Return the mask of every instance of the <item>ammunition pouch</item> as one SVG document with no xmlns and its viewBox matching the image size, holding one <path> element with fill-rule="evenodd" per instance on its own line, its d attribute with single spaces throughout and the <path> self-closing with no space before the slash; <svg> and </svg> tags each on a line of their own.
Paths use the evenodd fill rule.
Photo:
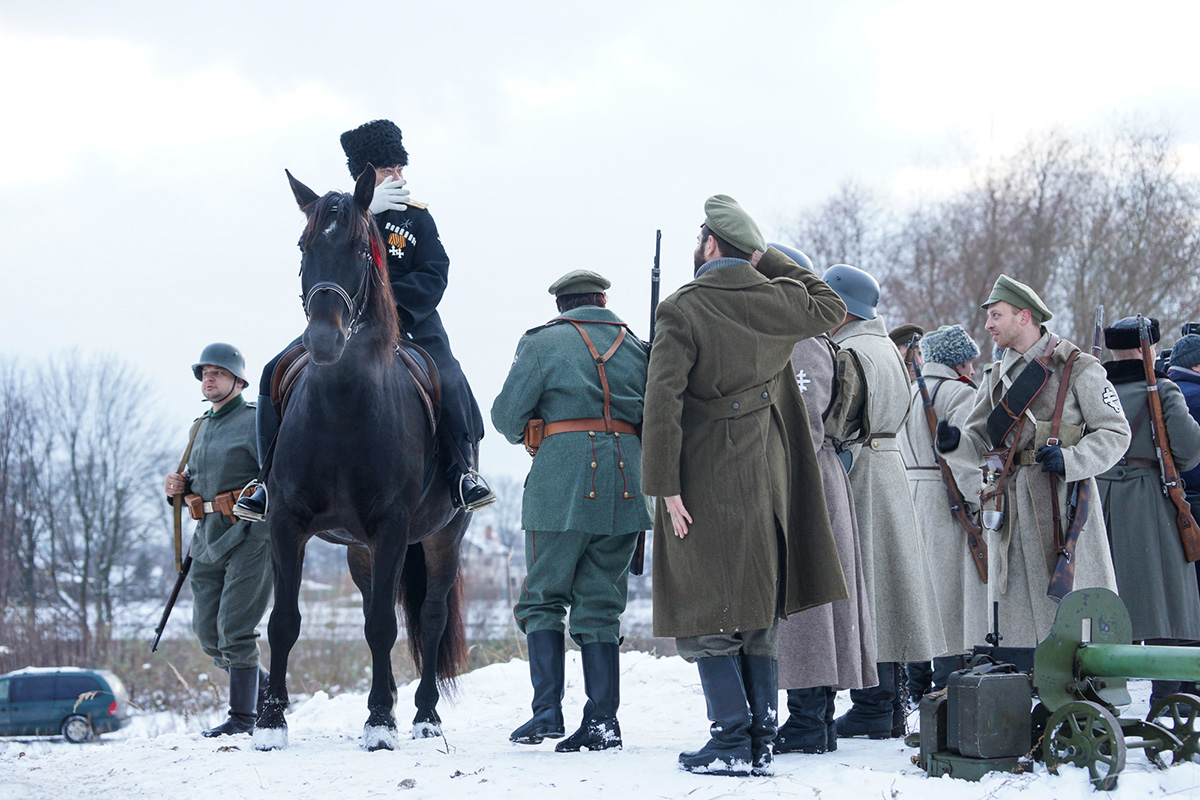
<svg viewBox="0 0 1200 800">
<path fill-rule="evenodd" d="M 234 506 L 243 490 L 231 490 L 219 494 L 211 501 L 205 501 L 199 494 L 189 494 L 184 497 L 184 502 L 188 509 L 191 518 L 198 521 L 203 519 L 207 514 L 219 513 L 228 518 L 231 523 L 238 521 L 233 512 Z"/>
<path fill-rule="evenodd" d="M 189 494 L 184 496 L 184 503 L 188 510 L 189 514 L 193 520 L 199 520 L 203 519 L 205 512 L 203 508 L 204 502 L 201 496 L 197 494 Z"/>
<path fill-rule="evenodd" d="M 983 483 L 988 486 L 993 486 L 999 483 L 1001 476 L 1005 474 L 1006 465 L 1009 465 L 1010 448 L 1002 447 L 989 450 L 982 454 L 984 464 L 983 471 Z"/>
<path fill-rule="evenodd" d="M 1040 359 L 1033 359 L 1014 381 L 989 415 L 986 425 L 989 437 L 994 447 L 1001 448 L 1020 420 L 1025 418 L 1025 412 L 1032 404 L 1048 382 L 1050 371 L 1046 364 Z"/>
<path fill-rule="evenodd" d="M 544 436 L 544 419 L 538 418 L 528 420 L 525 427 L 523 442 L 525 449 L 530 457 L 534 457 L 542 443 Z"/>
</svg>

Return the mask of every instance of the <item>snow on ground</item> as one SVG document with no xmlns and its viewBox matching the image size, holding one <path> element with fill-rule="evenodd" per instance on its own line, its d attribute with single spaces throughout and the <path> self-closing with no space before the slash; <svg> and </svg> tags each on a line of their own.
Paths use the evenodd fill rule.
<svg viewBox="0 0 1200 800">
<path fill-rule="evenodd" d="M 370 753 L 360 747 L 367 702 L 364 694 L 324 695 L 295 701 L 289 716 L 289 748 L 264 754 L 253 750 L 248 735 L 209 741 L 198 734 L 217 717 L 186 719 L 167 714 L 140 717 L 128 728 L 92 744 L 75 746 L 56 739 L 0 740 L 0 800 L 62 800 L 79 797 L 236 800 L 259 797 L 350 800 L 362 798 L 591 798 L 608 792 L 612 798 L 864 798 L 938 800 L 969 798 L 1016 798 L 1034 800 L 1107 797 L 1094 794 L 1083 770 L 1065 767 L 1054 777 L 1040 765 L 1029 775 L 993 774 L 980 783 L 928 777 L 910 761 L 915 752 L 898 741 L 841 740 L 837 752 L 814 756 L 778 756 L 775 777 L 742 779 L 688 775 L 676 767 L 677 752 L 701 746 L 708 736 L 704 702 L 695 668 L 676 657 L 657 658 L 641 651 L 621 654 L 623 751 L 557 755 L 550 740 L 536 747 L 509 744 L 507 734 L 528 717 L 531 692 L 526 662 L 517 661 L 485 667 L 463 677 L 455 701 L 442 700 L 445 739 L 401 740 L 399 750 Z M 1185 764 L 1163 771 L 1154 770 L 1140 751 L 1131 750 L 1113 798 L 1200 797 L 1200 765 Z M 569 732 L 578 724 L 585 698 L 578 652 L 569 652 L 567 663 L 567 696 L 563 706 Z M 407 734 L 416 683 L 400 688 L 397 710 L 402 734 Z M 1126 716 L 1145 715 L 1149 684 L 1131 683 L 1135 701 Z M 844 692 L 838 698 L 839 714 L 849 705 Z"/>
</svg>

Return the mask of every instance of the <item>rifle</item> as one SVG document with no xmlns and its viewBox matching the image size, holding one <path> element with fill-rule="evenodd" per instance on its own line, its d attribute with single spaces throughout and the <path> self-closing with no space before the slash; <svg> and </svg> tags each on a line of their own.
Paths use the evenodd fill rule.
<svg viewBox="0 0 1200 800">
<path fill-rule="evenodd" d="M 1065 595 L 1073 590 L 1075 568 L 1074 555 L 1078 538 L 1086 523 L 1089 511 L 1091 479 L 1084 479 L 1076 482 L 1074 489 L 1068 503 L 1066 532 L 1062 549 L 1047 591 L 1048 596 L 1060 601 Z"/>
<path fill-rule="evenodd" d="M 1096 307 L 1093 337 L 1093 341 L 1091 349 L 1091 355 L 1099 360 L 1102 352 L 1102 344 L 1104 313 L 1104 305 L 1099 303 Z"/>
<path fill-rule="evenodd" d="M 661 228 L 656 233 L 655 253 L 651 273 L 651 293 L 650 318 L 648 344 L 652 347 L 655 330 L 655 321 L 657 305 L 659 304 L 660 288 Z M 642 575 L 644 569 L 645 547 L 645 531 L 641 531 L 638 536 L 630 567 L 630 573 L 636 576 Z"/>
<path fill-rule="evenodd" d="M 1150 324 L 1140 314 L 1138 318 L 1140 345 L 1144 369 L 1151 433 L 1160 467 L 1160 477 L 1163 492 L 1176 508 L 1176 524 L 1183 546 L 1186 559 L 1190 563 L 1200 559 L 1200 529 L 1191 514 L 1190 505 L 1185 498 L 1179 473 L 1172 454 L 1155 373 L 1150 340 Z"/>
<path fill-rule="evenodd" d="M 156 629 L 150 652 L 155 652 L 165 629 L 167 622 L 190 570 L 192 559 L 189 552 L 183 560 L 175 583 L 167 601 L 165 608 Z"/>
<path fill-rule="evenodd" d="M 964 529 L 967 537 L 967 543 L 972 555 L 972 561 L 983 582 L 987 584 L 988 564 L 988 553 L 981 526 L 971 519 L 966 509 L 964 498 L 956 484 L 948 465 L 937 449 L 936 442 L 937 419 L 933 407 L 933 402 L 922 371 L 917 362 L 917 358 L 919 334 L 915 334 L 910 342 L 907 355 L 909 366 L 916 380 L 921 397 L 926 421 L 931 437 L 931 447 L 949 503 L 951 513 Z"/>
</svg>

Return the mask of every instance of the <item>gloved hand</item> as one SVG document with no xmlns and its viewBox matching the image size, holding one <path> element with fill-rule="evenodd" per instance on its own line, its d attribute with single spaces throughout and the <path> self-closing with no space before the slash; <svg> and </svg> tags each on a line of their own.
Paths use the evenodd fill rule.
<svg viewBox="0 0 1200 800">
<path fill-rule="evenodd" d="M 938 423 L 936 430 L 936 445 L 938 450 L 943 453 L 947 453 L 952 452 L 958 448 L 961 438 L 961 432 L 959 428 L 950 424 L 947 419 L 942 418 Z"/>
<path fill-rule="evenodd" d="M 1042 472 L 1054 472 L 1065 478 L 1065 463 L 1060 445 L 1044 445 L 1037 450 L 1036 461 L 1042 465 Z"/>
<path fill-rule="evenodd" d="M 369 209 L 372 214 L 378 214 L 388 210 L 402 210 L 406 208 L 405 201 L 409 199 L 410 191 L 405 188 L 407 181 L 403 179 L 396 180 L 393 176 L 388 175 L 375 189 Z"/>
</svg>

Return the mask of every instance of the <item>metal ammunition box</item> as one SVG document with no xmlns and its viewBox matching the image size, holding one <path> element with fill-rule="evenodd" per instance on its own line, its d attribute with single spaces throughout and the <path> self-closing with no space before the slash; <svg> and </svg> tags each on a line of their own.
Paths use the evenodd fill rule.
<svg viewBox="0 0 1200 800">
<path fill-rule="evenodd" d="M 952 673 L 948 682 L 947 746 L 950 751 L 975 758 L 998 759 L 1021 756 L 1031 748 L 1031 714 L 1032 706 L 1030 677 L 1024 673 L 971 671 L 966 670 Z"/>
</svg>

